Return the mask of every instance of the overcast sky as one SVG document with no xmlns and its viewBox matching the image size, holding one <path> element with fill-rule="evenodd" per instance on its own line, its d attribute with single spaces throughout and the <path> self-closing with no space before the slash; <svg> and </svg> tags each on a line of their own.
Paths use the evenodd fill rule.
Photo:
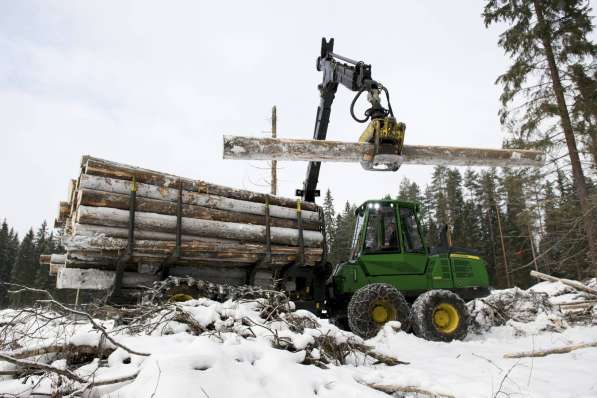
<svg viewBox="0 0 597 398">
<path fill-rule="evenodd" d="M 497 44 L 499 29 L 485 29 L 481 16 L 482 2 L 477 0 L 445 1 L 269 1 L 22 1 L 0 0 L 0 219 L 4 217 L 22 233 L 46 219 L 52 224 L 60 200 L 65 200 L 68 180 L 77 176 L 80 156 L 86 154 L 235 187 L 267 192 L 265 163 L 222 160 L 222 134 L 262 136 L 269 129 L 271 106 L 278 105 L 278 136 L 292 138 L 311 138 L 319 96 L 317 87 L 323 76 L 314 68 L 322 36 L 336 38 L 335 52 L 372 64 L 373 78 L 389 87 L 396 116 L 407 124 L 406 142 L 412 144 L 500 147 L 503 137 L 497 117 L 499 91 L 493 82 L 508 64 Z M 332 190 L 338 210 L 346 200 L 358 202 L 396 192 L 403 176 L 427 184 L 432 167 L 407 165 L 395 173 L 367 173 L 357 164 L 323 164 L 318 188 Z M 348 112 L 353 93 L 340 87 L 333 108 L 327 139 L 356 141 L 364 126 L 353 122 Z M 307 163 L 281 163 L 279 194 L 291 197 L 303 182 Z"/>
</svg>

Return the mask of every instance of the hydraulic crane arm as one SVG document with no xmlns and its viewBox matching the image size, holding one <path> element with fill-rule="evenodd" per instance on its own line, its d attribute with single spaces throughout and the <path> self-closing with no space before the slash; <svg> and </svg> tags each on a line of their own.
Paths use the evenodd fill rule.
<svg viewBox="0 0 597 398">
<path fill-rule="evenodd" d="M 317 70 L 323 72 L 323 82 L 318 86 L 320 93 L 320 104 L 317 111 L 313 140 L 322 140 L 326 139 L 332 104 L 339 84 L 343 85 L 350 90 L 358 92 L 351 104 L 351 114 L 356 121 L 363 123 L 370 119 L 381 119 L 389 115 L 393 116 L 387 89 L 371 78 L 371 65 L 344 57 L 333 52 L 334 41 L 333 37 L 328 41 L 322 37 L 321 53 L 317 60 Z M 306 177 L 302 188 L 296 191 L 297 196 L 301 196 L 306 202 L 314 202 L 319 193 L 317 186 L 321 162 L 317 161 L 309 161 Z M 354 104 L 363 91 L 368 91 L 368 98 L 372 105 L 365 113 L 365 119 L 358 119 L 354 113 Z M 380 98 L 381 90 L 385 92 L 388 100 L 388 110 L 381 105 Z"/>
</svg>

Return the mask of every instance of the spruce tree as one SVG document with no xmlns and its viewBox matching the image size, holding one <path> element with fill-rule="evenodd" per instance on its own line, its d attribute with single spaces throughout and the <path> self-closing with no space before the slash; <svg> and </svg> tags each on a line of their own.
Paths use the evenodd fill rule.
<svg viewBox="0 0 597 398">
<path fill-rule="evenodd" d="M 575 92 L 572 104 L 572 115 L 574 131 L 580 135 L 579 138 L 592 162 L 593 171 L 597 173 L 597 56 L 588 67 L 581 65 L 572 65 L 570 77 L 575 87 Z"/>
<path fill-rule="evenodd" d="M 4 219 L 0 228 L 0 283 L 6 283 L 10 282 L 10 275 L 14 259 L 10 257 L 9 248 L 10 243 L 8 223 Z M 4 308 L 8 304 L 7 286 L 0 284 L 0 308 Z"/>
<path fill-rule="evenodd" d="M 343 212 L 336 217 L 336 232 L 332 249 L 332 258 L 335 263 L 346 261 L 349 259 L 356 218 L 355 214 L 356 206 L 352 205 L 348 202 L 346 202 Z"/>
<path fill-rule="evenodd" d="M 567 97 L 575 97 L 573 82 L 571 78 L 575 68 L 585 69 L 592 63 L 597 53 L 597 48 L 588 37 L 593 29 L 589 3 L 585 0 L 487 0 L 483 14 L 486 27 L 499 22 L 510 25 L 500 36 L 498 43 L 513 60 L 513 64 L 497 81 L 503 86 L 501 120 L 506 125 L 516 123 L 518 134 L 511 143 L 518 146 L 539 145 L 554 145 L 561 141 L 558 137 L 562 131 L 567 153 L 570 159 L 575 189 L 581 211 L 586 240 L 589 246 L 588 258 L 593 268 L 593 273 L 597 276 L 597 237 L 594 225 L 594 211 L 589 201 L 587 185 L 578 150 L 577 137 L 581 132 L 575 131 Z M 514 103 L 514 112 L 508 107 Z"/>
<path fill-rule="evenodd" d="M 477 200 L 481 207 L 481 221 L 485 226 L 481 232 L 483 244 L 481 250 L 487 257 L 488 269 L 489 274 L 494 286 L 505 286 L 505 276 L 503 273 L 503 258 L 500 262 L 499 258 L 501 255 L 497 218 L 498 204 L 500 201 L 498 190 L 498 178 L 496 169 L 492 168 L 481 172 L 479 180 L 479 189 L 477 193 Z"/>
<path fill-rule="evenodd" d="M 467 169 L 464 176 L 464 185 L 466 192 L 464 196 L 464 205 L 462 215 L 462 228 L 465 232 L 463 235 L 463 246 L 482 251 L 482 228 L 486 227 L 485 223 L 482 222 L 482 208 L 480 204 L 476 199 L 476 194 L 479 189 L 479 175 L 470 169 Z"/>
<path fill-rule="evenodd" d="M 42 254 L 52 254 L 54 250 L 53 236 L 48 235 L 48 228 L 45 219 L 36 233 L 35 238 L 35 264 L 37 269 L 32 287 L 45 290 L 51 290 L 51 279 L 49 273 L 49 265 L 39 265 L 39 256 Z"/>
<path fill-rule="evenodd" d="M 335 211 L 334 207 L 333 200 L 330 189 L 327 189 L 323 204 L 323 212 L 326 231 L 326 243 L 329 251 L 333 244 L 333 238 L 335 234 L 335 228 L 336 230 L 335 221 Z"/>
<path fill-rule="evenodd" d="M 532 255 L 530 247 L 530 238 L 528 235 L 528 231 L 532 222 L 531 214 L 527 209 L 524 189 L 526 185 L 526 177 L 523 171 L 518 170 L 504 169 L 500 189 L 503 193 L 505 205 L 505 214 L 502 223 L 503 232 L 509 248 L 508 257 L 508 262 L 511 275 L 511 279 L 514 285 L 524 287 L 529 287 L 530 279 L 528 269 L 523 267 L 532 262 Z"/>
<path fill-rule="evenodd" d="M 30 229 L 23 239 L 19 247 L 15 262 L 12 270 L 11 279 L 11 283 L 14 283 L 25 286 L 31 286 L 33 285 L 36 273 L 36 265 L 34 235 L 33 229 Z M 31 303 L 32 299 L 32 295 L 29 293 L 21 293 L 19 294 L 11 295 L 10 299 L 13 306 L 18 306 Z"/>
</svg>

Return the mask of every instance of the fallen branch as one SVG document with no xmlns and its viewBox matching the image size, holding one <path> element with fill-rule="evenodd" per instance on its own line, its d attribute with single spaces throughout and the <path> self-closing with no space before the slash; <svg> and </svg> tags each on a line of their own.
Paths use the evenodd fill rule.
<svg viewBox="0 0 597 398">
<path fill-rule="evenodd" d="M 131 354 L 142 356 L 150 356 L 149 353 L 138 352 L 131 349 L 114 340 L 100 324 L 94 320 L 92 316 L 85 312 L 72 309 L 67 307 L 54 299 L 52 295 L 48 291 L 41 289 L 37 289 L 15 284 L 8 283 L 4 283 L 4 285 L 15 286 L 19 287 L 20 289 L 16 291 L 9 291 L 10 294 L 17 294 L 26 291 L 45 294 L 50 299 L 44 300 L 37 300 L 38 303 L 43 303 L 53 305 L 64 312 L 80 316 L 87 319 L 92 324 L 95 329 L 99 330 L 102 335 L 115 346 L 121 348 Z"/>
<path fill-rule="evenodd" d="M 577 281 L 568 279 L 560 278 L 555 277 L 550 275 L 538 272 L 533 270 L 529 273 L 533 277 L 547 281 L 555 282 L 559 282 L 565 285 L 573 288 L 577 290 L 585 292 L 595 296 L 597 296 L 597 290 L 589 287 Z"/>
<path fill-rule="evenodd" d="M 378 391 L 384 392 L 389 395 L 392 395 L 396 393 L 414 393 L 428 397 L 433 398 L 456 398 L 452 395 L 438 393 L 423 389 L 418 387 L 412 386 L 389 385 L 372 383 L 366 383 L 356 380 L 360 383 Z"/>
<path fill-rule="evenodd" d="M 188 325 L 193 335 L 199 335 L 207 330 L 188 313 L 180 308 L 176 306 L 176 313 L 172 320 L 178 322 Z"/>
<path fill-rule="evenodd" d="M 561 347 L 545 350 L 537 351 L 533 351 L 514 353 L 509 353 L 502 356 L 505 358 L 513 358 L 536 357 L 543 357 L 554 354 L 559 354 L 568 353 L 580 349 L 595 347 L 597 347 L 597 342 L 590 343 L 583 343 Z"/>
<path fill-rule="evenodd" d="M 15 359 L 22 359 L 37 356 L 53 353 L 66 353 L 89 354 L 97 354 L 101 353 L 106 356 L 110 355 L 115 349 L 112 347 L 99 346 L 83 345 L 68 344 L 66 345 L 53 345 L 38 347 L 30 349 L 22 349 L 4 353 Z"/>
<path fill-rule="evenodd" d="M 87 381 L 82 378 L 74 373 L 66 369 L 62 369 L 52 366 L 45 364 L 27 360 L 17 359 L 3 353 L 0 353 L 0 359 L 13 364 L 19 366 L 23 368 L 33 369 L 37 369 L 58 374 L 67 378 L 74 381 L 81 383 L 86 383 Z"/>
</svg>

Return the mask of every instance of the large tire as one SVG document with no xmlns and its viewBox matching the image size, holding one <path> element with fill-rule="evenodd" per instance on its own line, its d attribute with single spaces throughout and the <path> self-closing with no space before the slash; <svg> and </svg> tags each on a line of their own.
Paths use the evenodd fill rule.
<svg viewBox="0 0 597 398">
<path fill-rule="evenodd" d="M 410 312 L 408 303 L 403 296 L 396 288 L 389 284 L 381 283 L 377 283 L 364 286 L 356 291 L 352 297 L 348 305 L 348 323 L 352 332 L 366 339 L 375 336 L 384 324 L 389 321 L 400 321 L 402 325 L 402 330 L 408 330 L 410 323 Z"/>
<path fill-rule="evenodd" d="M 412 309 L 412 325 L 414 333 L 418 336 L 427 340 L 448 342 L 454 340 L 461 340 L 466 337 L 468 330 L 469 316 L 467 308 L 463 300 L 456 294 L 447 290 L 431 290 L 420 295 L 413 304 Z"/>
</svg>

